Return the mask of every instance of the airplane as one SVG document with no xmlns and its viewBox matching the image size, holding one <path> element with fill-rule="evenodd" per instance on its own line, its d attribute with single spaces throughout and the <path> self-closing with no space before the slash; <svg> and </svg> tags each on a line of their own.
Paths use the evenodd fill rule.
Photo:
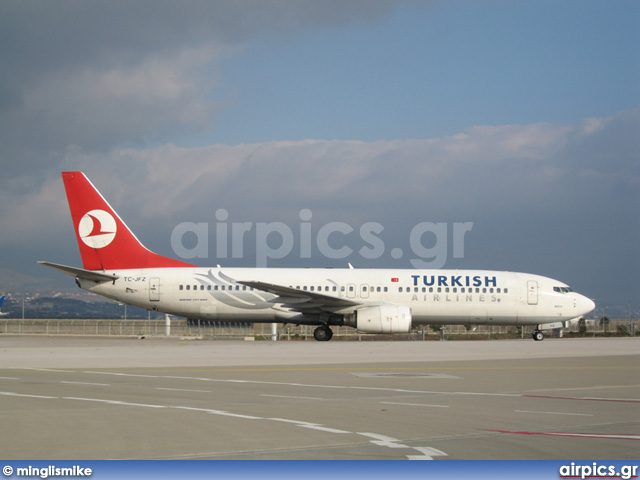
<svg viewBox="0 0 640 480">
<path fill-rule="evenodd" d="M 0 316 L 3 316 L 8 315 L 8 312 L 2 312 L 1 310 L 3 303 L 5 299 L 5 297 L 4 295 L 0 297 Z"/>
<path fill-rule="evenodd" d="M 277 323 L 316 326 L 313 337 L 318 341 L 329 341 L 333 335 L 332 326 L 350 326 L 364 333 L 380 334 L 409 333 L 413 326 L 431 324 L 501 325 L 536 326 L 531 338 L 543 341 L 545 325 L 553 325 L 581 317 L 596 308 L 592 300 L 571 290 L 568 285 L 553 279 L 533 274 L 482 270 L 372 269 L 279 268 L 202 268 L 152 252 L 143 246 L 83 172 L 61 172 L 84 268 L 41 261 L 37 262 L 72 276 L 80 288 L 120 302 L 167 314 L 196 319 L 226 322 Z"/>
</svg>

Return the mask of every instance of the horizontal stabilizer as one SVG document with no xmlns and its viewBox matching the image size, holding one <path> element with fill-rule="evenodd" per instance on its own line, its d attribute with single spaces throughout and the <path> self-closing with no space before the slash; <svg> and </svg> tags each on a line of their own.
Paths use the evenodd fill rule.
<svg viewBox="0 0 640 480">
<path fill-rule="evenodd" d="M 78 278 L 101 282 L 114 281 L 120 277 L 114 274 L 110 275 L 109 274 L 73 267 L 42 261 L 38 261 L 39 264 L 55 269 L 64 273 Z"/>
</svg>

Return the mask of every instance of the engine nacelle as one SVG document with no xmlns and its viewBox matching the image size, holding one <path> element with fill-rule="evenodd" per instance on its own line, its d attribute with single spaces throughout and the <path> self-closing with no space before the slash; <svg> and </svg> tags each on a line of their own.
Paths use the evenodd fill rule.
<svg viewBox="0 0 640 480">
<path fill-rule="evenodd" d="M 412 316 L 411 309 L 406 306 L 391 304 L 379 304 L 381 305 L 366 306 L 355 310 L 353 316 L 344 323 L 356 328 L 359 331 L 366 333 L 407 333 L 411 330 L 412 320 Z"/>
</svg>

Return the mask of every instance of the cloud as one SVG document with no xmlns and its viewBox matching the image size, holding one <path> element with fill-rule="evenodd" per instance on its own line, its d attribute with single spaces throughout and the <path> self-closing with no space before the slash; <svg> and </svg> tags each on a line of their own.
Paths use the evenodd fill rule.
<svg viewBox="0 0 640 480">
<path fill-rule="evenodd" d="M 638 180 L 638 163 L 633 152 L 637 142 L 633 133 L 640 122 L 638 110 L 600 121 L 601 128 L 584 127 L 597 121 L 592 119 L 578 125 L 540 124 L 506 126 L 476 126 L 454 136 L 439 138 L 366 142 L 331 140 L 278 141 L 234 146 L 219 144 L 189 148 L 168 144 L 149 149 L 114 149 L 106 153 L 86 151 L 78 147 L 64 150 L 63 168 L 80 168 L 99 179 L 120 202 L 131 197 L 132 186 L 136 186 L 133 199 L 142 203 L 142 212 L 176 213 L 195 208 L 205 211 L 214 202 L 221 205 L 228 198 L 241 205 L 267 204 L 271 206 L 344 203 L 379 205 L 389 201 L 406 202 L 446 200 L 444 208 L 449 209 L 467 192 L 485 191 L 484 199 L 496 204 L 508 193 L 518 193 L 509 201 L 525 205 L 533 201 L 548 203 L 542 196 L 561 186 L 570 191 L 579 190 L 581 178 L 616 179 L 620 185 L 634 186 Z M 614 143 L 623 161 L 604 164 L 609 159 L 600 156 L 602 150 L 610 151 Z M 153 194 L 163 192 L 160 200 Z"/>
<path fill-rule="evenodd" d="M 625 112 L 611 119 L 603 120 L 601 128 L 593 129 L 584 125 L 539 124 L 504 126 L 476 126 L 454 136 L 441 138 L 366 142 L 331 140 L 278 141 L 234 146 L 219 144 L 189 148 L 168 144 L 151 149 L 115 149 L 103 155 L 69 150 L 64 163 L 69 166 L 78 165 L 106 183 L 117 200 L 135 200 L 144 216 L 210 211 L 213 206 L 230 202 L 247 210 L 295 207 L 309 205 L 353 205 L 364 208 L 375 208 L 388 203 L 398 204 L 435 203 L 442 212 L 465 211 L 471 196 L 482 192 L 482 198 L 474 200 L 490 208 L 498 208 L 508 197 L 510 207 L 549 206 L 570 194 L 580 195 L 580 188 L 596 188 L 595 182 L 613 178 L 630 188 L 638 181 L 637 163 L 630 152 L 621 163 L 603 165 L 598 153 L 615 139 L 619 151 L 629 152 L 637 143 L 632 133 L 639 122 L 639 115 Z M 586 154 L 585 144 L 594 154 Z M 160 199 L 154 192 L 162 192 Z"/>
<path fill-rule="evenodd" d="M 0 158 L 10 175 L 29 174 L 36 167 L 60 161 L 66 147 L 77 144 L 80 148 L 106 151 L 113 146 L 150 140 L 161 143 L 181 129 L 206 128 L 210 126 L 217 106 L 210 98 L 218 86 L 219 62 L 243 49 L 246 42 L 268 34 L 289 35 L 315 28 L 336 27 L 359 21 L 369 21 L 389 13 L 400 2 L 355 0 L 316 2 L 312 0 L 264 2 L 256 0 L 210 2 L 193 0 L 183 4 L 142 0 L 134 3 L 116 0 L 112 2 L 64 2 L 54 5 L 44 2 L 3 2 L 0 6 L 0 108 L 0 142 L 4 146 Z"/>
<path fill-rule="evenodd" d="M 0 113 L 0 123 L 3 127 L 0 136 L 5 146 L 2 156 L 13 160 L 6 163 L 9 175 L 31 171 L 35 165 L 42 165 L 53 155 L 58 161 L 69 146 L 78 145 L 85 149 L 100 150 L 141 137 L 155 130 L 208 126 L 213 104 L 206 96 L 207 89 L 214 87 L 215 75 L 206 75 L 210 83 L 204 88 L 202 70 L 209 70 L 219 56 L 226 54 L 224 49 L 212 45 L 147 57 L 140 63 L 129 65 L 91 67 L 87 66 L 50 72 L 24 88 L 21 110 Z"/>
</svg>

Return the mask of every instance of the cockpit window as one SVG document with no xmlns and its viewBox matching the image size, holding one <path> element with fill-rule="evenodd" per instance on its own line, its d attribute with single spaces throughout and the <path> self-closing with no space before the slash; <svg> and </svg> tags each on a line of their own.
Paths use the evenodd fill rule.
<svg viewBox="0 0 640 480">
<path fill-rule="evenodd" d="M 556 286 L 552 288 L 555 292 L 562 293 L 568 293 L 574 291 L 569 287 L 564 287 Z"/>
</svg>

